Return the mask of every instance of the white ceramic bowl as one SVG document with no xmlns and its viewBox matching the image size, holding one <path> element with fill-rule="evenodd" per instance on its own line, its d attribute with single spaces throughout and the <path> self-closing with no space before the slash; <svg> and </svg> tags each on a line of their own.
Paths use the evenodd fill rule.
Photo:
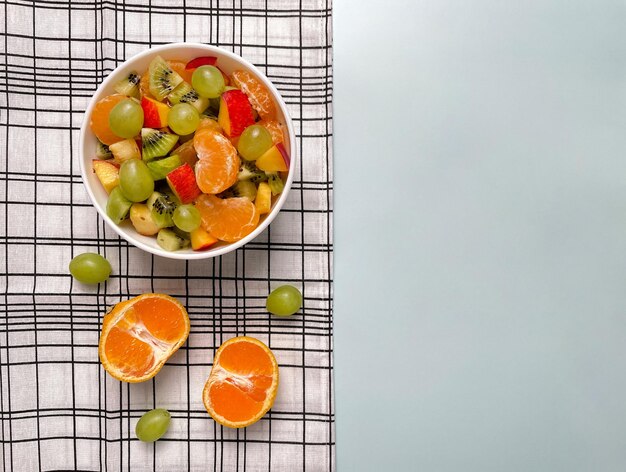
<svg viewBox="0 0 626 472">
<path fill-rule="evenodd" d="M 80 134 L 80 165 L 82 178 L 92 202 L 103 219 L 122 237 L 134 246 L 159 256 L 175 259 L 201 259 L 219 256 L 239 248 L 259 235 L 273 220 L 286 200 L 293 181 L 297 158 L 295 132 L 285 104 L 275 86 L 253 65 L 238 55 L 217 47 L 196 43 L 173 43 L 166 45 L 152 48 L 141 53 L 126 61 L 118 67 L 102 82 L 87 107 Z M 195 251 L 188 249 L 172 252 L 163 250 L 158 244 L 155 236 L 144 236 L 137 233 L 128 219 L 117 225 L 106 215 L 107 194 L 92 169 L 92 161 L 95 157 L 97 139 L 89 127 L 90 117 L 95 104 L 105 96 L 115 93 L 113 86 L 133 70 L 141 73 L 147 69 L 150 62 L 157 54 L 167 60 L 177 59 L 187 61 L 200 56 L 216 56 L 219 67 L 228 74 L 239 69 L 248 70 L 264 83 L 270 91 L 277 106 L 277 119 L 283 126 L 286 132 L 284 144 L 290 155 L 291 162 L 284 190 L 273 205 L 269 214 L 262 218 L 257 228 L 245 238 L 233 243 L 219 243 L 207 250 Z"/>
</svg>

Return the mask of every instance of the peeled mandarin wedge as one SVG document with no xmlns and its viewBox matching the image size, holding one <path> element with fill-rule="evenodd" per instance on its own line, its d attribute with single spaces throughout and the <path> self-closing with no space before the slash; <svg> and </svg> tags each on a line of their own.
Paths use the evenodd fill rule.
<svg viewBox="0 0 626 472">
<path fill-rule="evenodd" d="M 212 369 L 203 391 L 203 402 L 208 412 L 214 420 L 224 426 L 235 428 L 247 427 L 261 419 L 272 406 L 276 396 L 279 380 L 278 365 L 272 352 L 266 345 L 257 339 L 245 336 L 229 339 L 221 345 L 215 356 Z"/>
<path fill-rule="evenodd" d="M 269 132 L 272 138 L 272 143 L 276 144 L 284 142 L 284 136 L 282 128 L 279 122 L 275 120 L 260 120 L 257 124 L 264 126 Z"/>
<path fill-rule="evenodd" d="M 186 63 L 179 61 L 171 60 L 173 61 L 167 61 L 169 66 L 177 73 L 183 78 L 183 80 L 190 84 L 191 84 L 191 76 L 194 70 L 188 70 L 184 67 L 186 67 Z"/>
<path fill-rule="evenodd" d="M 199 159 L 195 166 L 196 182 L 203 193 L 210 194 L 217 194 L 231 187 L 237 180 L 240 165 L 240 161 L 236 149 L 227 138 L 218 132 L 211 128 L 205 128 L 196 132 L 193 140 L 195 149 Z"/>
<path fill-rule="evenodd" d="M 148 73 L 144 73 L 141 78 L 139 84 L 140 94 L 142 97 L 146 97 L 153 98 L 152 95 L 149 90 L 149 75 Z"/>
<path fill-rule="evenodd" d="M 148 293 L 119 303 L 108 313 L 104 316 L 99 345 L 99 356 L 104 369 L 117 380 L 134 383 L 145 381 L 155 376 L 167 361 L 186 341 L 190 328 L 189 318 L 185 309 L 179 301 L 165 294 Z"/>
<path fill-rule="evenodd" d="M 221 127 L 218 122 L 214 119 L 207 117 L 202 117 L 201 115 L 201 119 L 196 131 L 197 132 L 202 129 L 211 129 L 219 133 L 223 132 L 222 131 Z"/>
<path fill-rule="evenodd" d="M 237 241 L 243 238 L 249 234 L 258 226 L 259 220 L 259 215 L 253 202 L 249 199 L 245 197 L 241 197 L 221 199 L 213 195 L 205 195 L 199 196 L 195 203 L 196 208 L 200 211 L 202 222 L 202 227 L 215 237 L 222 241 L 231 242 Z"/>
<path fill-rule="evenodd" d="M 95 106 L 91 115 L 90 126 L 91 129 L 100 141 L 107 145 L 110 145 L 125 139 L 113 133 L 109 125 L 109 115 L 114 106 L 128 97 L 120 94 L 113 94 L 101 99 Z"/>
<path fill-rule="evenodd" d="M 247 95 L 251 105 L 259 114 L 264 119 L 271 119 L 275 117 L 276 113 L 276 106 L 268 89 L 263 83 L 250 72 L 242 70 L 232 72 L 232 78 L 236 86 Z"/>
<path fill-rule="evenodd" d="M 193 140 L 189 140 L 191 141 L 187 141 L 172 151 L 171 150 L 171 155 L 178 155 L 182 162 L 187 163 L 193 167 L 198 159 L 197 154 L 193 145 Z"/>
</svg>

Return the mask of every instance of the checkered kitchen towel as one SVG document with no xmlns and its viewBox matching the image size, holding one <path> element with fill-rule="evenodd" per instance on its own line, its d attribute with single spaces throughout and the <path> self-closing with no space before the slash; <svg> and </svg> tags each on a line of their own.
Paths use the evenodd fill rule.
<svg viewBox="0 0 626 472">
<path fill-rule="evenodd" d="M 334 413 L 332 379 L 332 130 L 331 5 L 329 0 L 1 0 L 0 5 L 0 246 L 0 361 L 1 463 L 5 471 L 68 470 L 95 471 L 334 471 Z M 122 61 L 152 46 L 179 41 L 204 42 L 236 52 L 257 65 L 278 87 L 294 120 L 302 162 L 286 205 L 268 231 L 231 255 L 205 261 L 179 262 L 158 258 L 126 244 L 104 223 L 90 203 L 79 174 L 78 137 L 85 107 L 100 82 Z M 131 385 L 118 382 L 104 372 L 98 361 L 97 347 L 101 317 L 108 305 L 151 290 L 177 296 L 188 308 L 192 327 L 189 339 L 153 381 Z M 204 411 L 200 396 L 216 349 L 227 338 L 245 334 L 259 338 L 273 349 L 280 365 L 281 383 L 273 410 L 254 426 L 238 431 L 218 426 Z M 98 288 L 73 282 L 66 267 L 73 256 L 86 251 L 97 251 L 113 263 L 114 276 Z M 287 320 L 268 316 L 263 305 L 270 288 L 285 283 L 297 285 L 304 294 L 303 312 Z M 157 406 L 169 409 L 173 418 L 167 436 L 154 444 L 141 443 L 134 438 L 134 425 L 144 412 Z"/>
</svg>

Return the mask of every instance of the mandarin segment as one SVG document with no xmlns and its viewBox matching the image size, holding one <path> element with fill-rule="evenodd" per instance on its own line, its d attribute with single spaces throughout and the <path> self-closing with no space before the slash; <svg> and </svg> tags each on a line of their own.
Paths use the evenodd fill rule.
<svg viewBox="0 0 626 472">
<path fill-rule="evenodd" d="M 130 376 L 135 377 L 143 375 L 143 373 L 151 371 L 155 363 L 155 357 L 152 348 L 146 343 L 138 339 L 125 330 L 117 327 L 113 327 L 106 338 L 104 349 L 107 354 L 108 361 L 116 366 L 117 371 L 120 376 Z"/>
<path fill-rule="evenodd" d="M 231 187 L 237 180 L 240 165 L 240 161 L 236 149 L 227 138 L 214 130 L 210 128 L 204 128 L 196 133 L 193 141 L 199 160 L 196 164 L 195 169 L 196 178 L 198 186 L 204 194 L 217 194 Z"/>
<path fill-rule="evenodd" d="M 282 126 L 278 121 L 274 120 L 260 120 L 257 124 L 264 126 L 269 132 L 272 138 L 272 143 L 276 144 L 284 142 L 284 135 L 283 131 Z"/>
<path fill-rule="evenodd" d="M 91 114 L 90 121 L 90 128 L 101 142 L 107 145 L 110 145 L 125 139 L 118 136 L 111 130 L 109 123 L 109 116 L 112 109 L 119 103 L 127 98 L 126 96 L 119 94 L 113 94 L 101 99 L 95 106 Z"/>
<path fill-rule="evenodd" d="M 245 422 L 259 414 L 263 408 L 263 402 L 251 398 L 246 392 L 234 385 L 226 381 L 227 382 L 217 382 L 212 384 L 208 395 L 211 401 L 212 408 L 218 412 L 221 417 L 230 422 Z"/>
<path fill-rule="evenodd" d="M 147 330 L 151 332 L 156 338 L 166 342 L 173 343 L 185 335 L 187 326 L 183 317 L 179 316 L 180 310 L 180 305 L 168 299 L 167 298 L 146 298 L 138 301 L 133 307 L 137 320 L 143 323 Z"/>
<path fill-rule="evenodd" d="M 243 375 L 256 374 L 271 375 L 273 369 L 273 365 L 270 359 L 266 356 L 263 348 L 258 345 L 251 343 L 242 343 L 241 345 L 233 344 L 224 348 L 221 354 L 220 361 L 223 368 L 230 371 Z"/>
<path fill-rule="evenodd" d="M 153 98 L 152 94 L 150 93 L 149 86 L 149 74 L 145 73 L 144 73 L 141 78 L 139 84 L 140 96 L 145 97 Z"/>
<path fill-rule="evenodd" d="M 191 77 L 193 70 L 186 69 L 186 63 L 180 61 L 174 60 L 166 61 L 172 70 L 173 70 L 181 76 L 185 82 L 191 84 Z"/>
<path fill-rule="evenodd" d="M 274 356 L 267 346 L 255 338 L 241 336 L 226 341 L 218 350 L 215 356 L 212 369 L 203 391 L 203 401 L 208 413 L 219 423 L 230 428 L 239 428 L 248 426 L 259 420 L 272 406 L 277 392 L 279 379 L 278 365 Z"/>
<path fill-rule="evenodd" d="M 242 70 L 232 72 L 232 78 L 236 86 L 242 90 L 247 95 L 249 100 L 253 107 L 263 119 L 273 119 L 276 114 L 276 106 L 268 89 L 263 83 L 250 72 Z"/>
<path fill-rule="evenodd" d="M 189 140 L 184 143 L 177 148 L 170 152 L 173 155 L 178 155 L 182 162 L 188 164 L 193 167 L 198 159 L 197 153 L 195 149 L 193 144 L 193 140 Z"/>
<path fill-rule="evenodd" d="M 257 226 L 259 222 L 259 215 L 253 202 L 249 199 L 245 197 L 241 197 L 221 199 L 213 195 L 205 195 L 200 196 L 196 201 L 196 207 L 200 212 L 202 219 L 202 227 L 207 231 L 217 238 L 223 241 L 230 242 L 238 241 L 252 232 Z"/>
<path fill-rule="evenodd" d="M 99 345 L 99 356 L 104 369 L 116 379 L 128 382 L 139 382 L 147 380 L 157 374 L 165 363 L 187 339 L 190 326 L 186 310 L 177 300 L 167 295 L 148 293 L 119 303 L 104 317 Z"/>
</svg>

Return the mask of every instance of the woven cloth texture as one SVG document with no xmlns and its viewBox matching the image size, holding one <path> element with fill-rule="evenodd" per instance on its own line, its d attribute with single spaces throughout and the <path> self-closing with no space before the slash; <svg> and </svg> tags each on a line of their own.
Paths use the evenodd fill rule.
<svg viewBox="0 0 626 472">
<path fill-rule="evenodd" d="M 6 471 L 69 470 L 94 471 L 326 471 L 335 470 L 332 335 L 332 13 L 330 1 L 256 0 L 109 0 L 105 1 L 5 0 L 0 3 L 0 248 L 0 345 L 1 469 Z M 239 250 L 219 258 L 187 262 L 155 257 L 130 245 L 105 224 L 90 202 L 79 173 L 79 131 L 89 99 L 103 79 L 119 64 L 151 46 L 181 41 L 199 42 L 223 47 L 254 63 L 275 84 L 285 100 L 294 123 L 300 159 L 291 193 L 279 215 L 263 234 Z M 97 349 L 102 314 L 113 304 L 145 292 L 162 292 L 177 297 L 189 310 L 192 334 L 154 379 L 140 384 L 124 384 L 110 377 L 100 366 Z M 280 366 L 280 387 L 273 409 L 259 422 L 241 431 L 220 427 L 206 413 L 200 396 L 218 346 L 227 339 L 243 334 L 259 338 L 273 349 Z M 67 271 L 71 258 L 87 251 L 100 253 L 110 261 L 114 272 L 107 283 L 91 287 L 75 282 Z M 305 296 L 302 312 L 290 318 L 271 317 L 265 310 L 265 298 L 272 288 L 285 283 L 297 286 Z M 167 408 L 173 416 L 168 435 L 152 445 L 136 440 L 134 428 L 141 414 L 155 407 Z"/>
</svg>

